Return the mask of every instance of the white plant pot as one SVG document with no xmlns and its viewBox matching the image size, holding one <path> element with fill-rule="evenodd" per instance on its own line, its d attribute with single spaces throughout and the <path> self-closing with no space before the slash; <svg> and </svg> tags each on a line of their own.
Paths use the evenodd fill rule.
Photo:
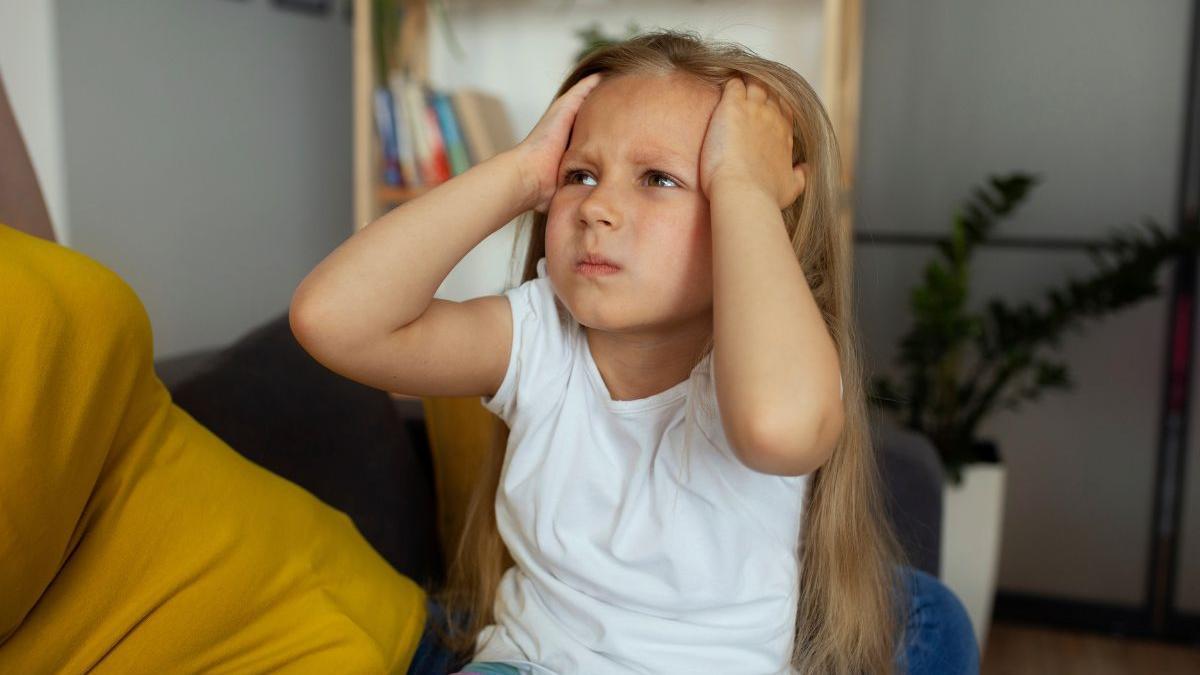
<svg viewBox="0 0 1200 675">
<path fill-rule="evenodd" d="M 949 477 L 945 483 L 940 554 L 940 578 L 962 601 L 971 620 L 982 656 L 990 624 L 998 567 L 1005 489 L 1006 467 L 1001 463 L 982 462 L 965 465 L 961 484 L 954 485 Z"/>
</svg>

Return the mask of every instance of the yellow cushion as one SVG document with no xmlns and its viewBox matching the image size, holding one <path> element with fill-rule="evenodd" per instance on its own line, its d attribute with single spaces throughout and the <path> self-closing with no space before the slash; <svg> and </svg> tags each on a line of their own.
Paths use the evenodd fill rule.
<svg viewBox="0 0 1200 675">
<path fill-rule="evenodd" d="M 194 672 L 214 670 L 242 672 L 406 672 L 425 624 L 425 592 L 417 583 L 395 571 L 363 538 L 347 515 L 321 502 L 309 492 L 243 458 L 176 405 L 154 371 L 151 326 L 139 298 L 118 275 L 81 253 L 0 224 L 0 655 L 0 672 Z"/>
<path fill-rule="evenodd" d="M 422 396 L 424 418 L 433 461 L 439 517 L 438 530 L 442 549 L 450 559 L 455 551 L 465 529 L 467 511 L 472 495 L 483 475 L 486 461 L 501 462 L 509 432 L 504 422 L 483 406 L 478 396 Z M 495 486 L 494 481 L 478 487 L 489 490 L 487 497 L 494 495 Z M 494 468 L 493 477 L 498 477 L 499 466 Z M 492 455 L 493 443 L 496 450 Z"/>
</svg>

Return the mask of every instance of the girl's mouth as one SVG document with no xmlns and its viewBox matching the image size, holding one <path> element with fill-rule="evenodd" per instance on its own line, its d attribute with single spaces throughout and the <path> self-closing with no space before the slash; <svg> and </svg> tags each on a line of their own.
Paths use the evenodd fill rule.
<svg viewBox="0 0 1200 675">
<path fill-rule="evenodd" d="M 577 260 L 576 269 L 577 273 L 586 276 L 602 276 L 616 273 L 621 269 L 620 265 L 614 261 L 609 259 L 597 252 L 589 252 Z"/>
<path fill-rule="evenodd" d="M 620 268 L 609 264 L 600 264 L 584 262 L 579 262 L 576 268 L 577 273 L 586 276 L 603 276 L 613 274 L 620 271 Z"/>
</svg>

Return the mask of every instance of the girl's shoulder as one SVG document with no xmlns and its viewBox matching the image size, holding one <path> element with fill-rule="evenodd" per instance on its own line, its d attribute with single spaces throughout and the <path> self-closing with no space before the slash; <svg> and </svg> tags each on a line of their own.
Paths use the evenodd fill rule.
<svg viewBox="0 0 1200 675">
<path fill-rule="evenodd" d="M 556 293 L 546 270 L 546 260 L 543 256 L 536 266 L 539 275 L 503 292 L 509 301 L 512 320 L 512 342 L 509 360 L 505 375 L 495 395 L 480 397 L 483 405 L 511 426 L 519 399 L 526 399 L 560 376 L 573 363 L 576 341 L 577 324 Z"/>
</svg>

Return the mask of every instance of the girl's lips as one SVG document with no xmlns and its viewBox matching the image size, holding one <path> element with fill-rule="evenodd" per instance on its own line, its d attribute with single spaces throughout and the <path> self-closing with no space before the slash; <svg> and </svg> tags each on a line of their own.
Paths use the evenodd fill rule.
<svg viewBox="0 0 1200 675">
<path fill-rule="evenodd" d="M 620 271 L 620 268 L 609 264 L 594 264 L 585 262 L 577 263 L 576 272 L 585 276 L 602 276 L 616 273 Z"/>
</svg>

